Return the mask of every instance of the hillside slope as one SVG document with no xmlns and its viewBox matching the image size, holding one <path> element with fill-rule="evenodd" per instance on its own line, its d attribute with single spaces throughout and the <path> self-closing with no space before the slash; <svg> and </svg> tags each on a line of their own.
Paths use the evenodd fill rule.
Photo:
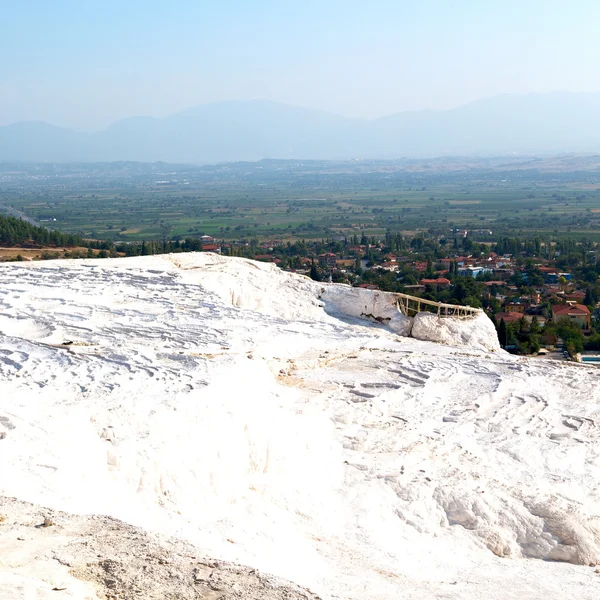
<svg viewBox="0 0 600 600">
<path fill-rule="evenodd" d="M 599 441 L 600 397 L 596 368 L 513 357 L 500 351 L 490 352 L 468 346 L 471 335 L 447 338 L 463 343 L 459 348 L 400 336 L 387 325 L 347 315 L 353 303 L 330 299 L 352 293 L 349 288 L 325 285 L 279 271 L 273 265 L 204 254 L 0 265 L 0 448 L 2 459 L 0 494 L 66 512 L 108 515 L 156 534 L 175 536 L 198 547 L 198 555 L 245 565 L 292 581 L 323 598 L 367 599 L 598 598 L 600 577 L 590 565 L 600 563 Z M 24 537 L 22 550 L 0 563 L 0 588 L 23 600 L 33 593 L 25 581 L 15 595 L 15 575 L 37 537 Z M 14 530 L 0 525 L 0 545 L 14 550 Z M 14 522 L 12 503 L 0 500 L 0 512 Z M 86 560 L 74 553 L 72 570 L 80 574 Z"/>
</svg>

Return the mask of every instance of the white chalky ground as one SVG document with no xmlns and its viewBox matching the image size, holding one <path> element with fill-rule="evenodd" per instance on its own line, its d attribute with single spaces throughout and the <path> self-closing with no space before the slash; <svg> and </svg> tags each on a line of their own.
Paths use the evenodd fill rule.
<svg viewBox="0 0 600 600">
<path fill-rule="evenodd" d="M 484 349 L 498 347 L 488 324 L 469 323 L 440 339 L 440 324 L 420 324 L 420 336 L 462 345 L 450 346 L 400 336 L 402 316 L 383 326 L 354 318 L 358 291 L 318 284 L 267 265 L 202 253 L 130 259 L 38 262 L 0 265 L 0 435 L 0 493 L 63 511 L 108 514 L 151 531 L 178 536 L 196 544 L 205 555 L 240 562 L 294 581 L 326 598 L 589 599 L 600 597 L 600 576 L 593 565 L 600 562 L 600 369 L 517 357 Z M 15 541 L 3 539 L 0 524 L 0 598 L 27 598 L 36 585 L 10 551 Z M 37 560 L 59 569 L 41 547 Z"/>
</svg>

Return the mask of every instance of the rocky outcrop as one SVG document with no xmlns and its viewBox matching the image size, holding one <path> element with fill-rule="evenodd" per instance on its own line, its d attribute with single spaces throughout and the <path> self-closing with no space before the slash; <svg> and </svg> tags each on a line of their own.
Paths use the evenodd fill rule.
<svg viewBox="0 0 600 600">
<path fill-rule="evenodd" d="M 435 342 L 457 347 L 468 347 L 475 350 L 496 351 L 500 349 L 496 331 L 490 319 L 482 311 L 473 317 L 460 318 L 456 317 L 443 317 L 427 312 L 419 312 L 413 317 L 405 316 L 398 308 L 397 297 L 394 293 L 369 290 L 334 284 L 323 287 L 320 297 L 326 312 L 333 316 L 350 316 L 380 322 L 399 335 L 413 337 L 420 340 Z"/>
<path fill-rule="evenodd" d="M 112 518 L 100 516 L 78 516 L 46 509 L 10 498 L 0 497 L 0 554 L 3 558 L 0 568 L 0 599 L 15 600 L 34 598 L 76 598 L 80 600 L 116 600 L 138 598 L 148 600 L 318 600 L 318 596 L 289 582 L 260 572 L 255 569 L 203 557 L 200 550 L 182 541 L 156 536 Z"/>
<path fill-rule="evenodd" d="M 414 318 L 411 334 L 416 339 L 435 342 L 457 347 L 468 347 L 475 350 L 490 351 L 496 351 L 500 350 L 497 332 L 491 320 L 482 312 L 476 316 L 467 318 L 441 317 L 431 313 L 423 312 L 417 314 Z"/>
</svg>

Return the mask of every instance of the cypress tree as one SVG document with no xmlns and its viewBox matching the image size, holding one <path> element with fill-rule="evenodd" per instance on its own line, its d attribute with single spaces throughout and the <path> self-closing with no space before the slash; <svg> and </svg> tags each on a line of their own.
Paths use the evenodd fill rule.
<svg viewBox="0 0 600 600">
<path fill-rule="evenodd" d="M 318 271 L 314 261 L 314 259 L 311 264 L 310 274 L 310 278 L 314 280 L 315 281 L 321 281 L 321 278 Z"/>
<path fill-rule="evenodd" d="M 505 348 L 507 341 L 507 328 L 504 319 L 502 318 L 500 322 L 498 330 L 498 334 L 499 340 L 501 347 Z"/>
</svg>

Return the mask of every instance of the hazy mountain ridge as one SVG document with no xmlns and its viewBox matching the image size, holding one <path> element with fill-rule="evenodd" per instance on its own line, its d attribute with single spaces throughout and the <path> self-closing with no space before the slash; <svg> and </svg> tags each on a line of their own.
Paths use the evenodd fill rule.
<svg viewBox="0 0 600 600">
<path fill-rule="evenodd" d="M 356 157 L 385 158 L 406 156 L 483 155 L 537 152 L 592 152 L 600 150 L 600 93 L 561 93 L 496 96 L 450 110 L 404 112 L 372 120 L 353 118 L 266 101 L 226 102 L 198 106 L 163 118 L 133 117 L 118 121 L 99 133 L 87 134 L 38 122 L 21 122 L 0 128 L 0 160 L 49 161 L 162 161 L 186 163 L 204 163 L 272 158 L 339 159 Z"/>
</svg>

